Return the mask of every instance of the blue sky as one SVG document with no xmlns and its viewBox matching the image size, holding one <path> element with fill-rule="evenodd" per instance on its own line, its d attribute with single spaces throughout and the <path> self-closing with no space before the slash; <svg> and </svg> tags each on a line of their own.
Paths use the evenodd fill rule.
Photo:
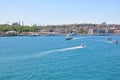
<svg viewBox="0 0 120 80">
<path fill-rule="evenodd" d="M 106 21 L 108 22 L 106 23 L 113 23 L 120 24 L 120 0 L 0 0 L 0 23 L 7 23 L 9 20 L 9 23 L 16 22 L 20 20 L 21 21 L 25 21 L 23 22 L 27 25 L 30 25 L 35 23 L 39 25 L 57 24 L 64 24 L 81 23 L 100 23 Z"/>
</svg>

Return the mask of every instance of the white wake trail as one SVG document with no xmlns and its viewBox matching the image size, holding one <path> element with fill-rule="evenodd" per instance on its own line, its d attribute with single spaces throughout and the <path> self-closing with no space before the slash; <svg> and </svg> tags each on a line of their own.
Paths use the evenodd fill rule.
<svg viewBox="0 0 120 80">
<path fill-rule="evenodd" d="M 112 41 L 105 41 L 103 42 L 111 43 L 112 45 Z"/>
<path fill-rule="evenodd" d="M 38 53 L 33 54 L 35 53 L 28 55 L 21 56 L 10 58 L 5 59 L 8 61 L 10 60 L 11 61 L 12 60 L 17 61 L 15 60 L 19 60 L 23 59 L 21 60 L 25 59 L 38 58 L 49 55 L 50 54 L 56 52 L 60 52 L 73 50 L 78 49 L 85 48 L 81 46 L 75 46 L 77 47 L 72 47 L 60 49 L 52 50 L 42 52 Z M 4 60 L 3 59 L 3 61 L 4 61 Z"/>
<path fill-rule="evenodd" d="M 73 40 L 79 40 L 81 38 L 73 38 Z"/>
<path fill-rule="evenodd" d="M 45 56 L 51 53 L 58 52 L 68 51 L 78 49 L 85 48 L 81 46 L 77 46 L 75 47 L 66 48 L 60 49 L 52 50 L 39 53 L 29 56 L 29 57 L 34 58 Z"/>
<path fill-rule="evenodd" d="M 96 40 L 96 41 L 108 43 L 112 44 L 112 41 L 108 41 L 100 40 Z"/>
</svg>

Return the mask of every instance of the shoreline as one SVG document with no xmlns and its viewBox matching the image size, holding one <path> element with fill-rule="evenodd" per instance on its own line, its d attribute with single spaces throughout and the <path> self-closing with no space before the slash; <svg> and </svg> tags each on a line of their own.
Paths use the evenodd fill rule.
<svg viewBox="0 0 120 80">
<path fill-rule="evenodd" d="M 66 34 L 62 34 L 56 35 L 58 34 L 52 35 L 48 35 L 50 34 L 46 35 L 13 35 L 15 36 L 9 35 L 0 35 L 0 37 L 22 37 L 23 36 L 32 37 L 45 36 L 66 36 Z M 110 35 L 106 34 L 78 34 L 74 35 L 71 36 L 120 36 L 120 34 L 108 34 Z"/>
</svg>

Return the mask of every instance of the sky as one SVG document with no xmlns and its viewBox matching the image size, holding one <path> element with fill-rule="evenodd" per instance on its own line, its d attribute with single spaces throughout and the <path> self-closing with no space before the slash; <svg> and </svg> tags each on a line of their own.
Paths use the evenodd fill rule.
<svg viewBox="0 0 120 80">
<path fill-rule="evenodd" d="M 49 25 L 66 24 L 83 23 L 96 23 L 98 24 L 106 21 L 107 23 L 114 24 L 120 24 L 120 0 L 0 0 L 0 24 L 4 24 L 8 23 L 10 24 L 13 22 L 23 21 L 25 25 L 31 25 L 35 24 L 40 25 Z"/>
</svg>

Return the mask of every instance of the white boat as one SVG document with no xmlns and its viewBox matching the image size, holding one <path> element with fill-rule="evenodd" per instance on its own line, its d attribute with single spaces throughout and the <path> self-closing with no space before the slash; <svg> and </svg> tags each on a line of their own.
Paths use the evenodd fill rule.
<svg viewBox="0 0 120 80">
<path fill-rule="evenodd" d="M 112 40 L 113 45 L 114 44 L 118 44 L 118 41 L 116 40 Z"/>
<path fill-rule="evenodd" d="M 73 38 L 73 37 L 69 35 L 71 34 L 67 34 L 66 39 L 67 40 L 72 40 Z"/>
<path fill-rule="evenodd" d="M 82 48 L 86 47 L 86 45 L 82 44 L 79 46 Z"/>
</svg>

